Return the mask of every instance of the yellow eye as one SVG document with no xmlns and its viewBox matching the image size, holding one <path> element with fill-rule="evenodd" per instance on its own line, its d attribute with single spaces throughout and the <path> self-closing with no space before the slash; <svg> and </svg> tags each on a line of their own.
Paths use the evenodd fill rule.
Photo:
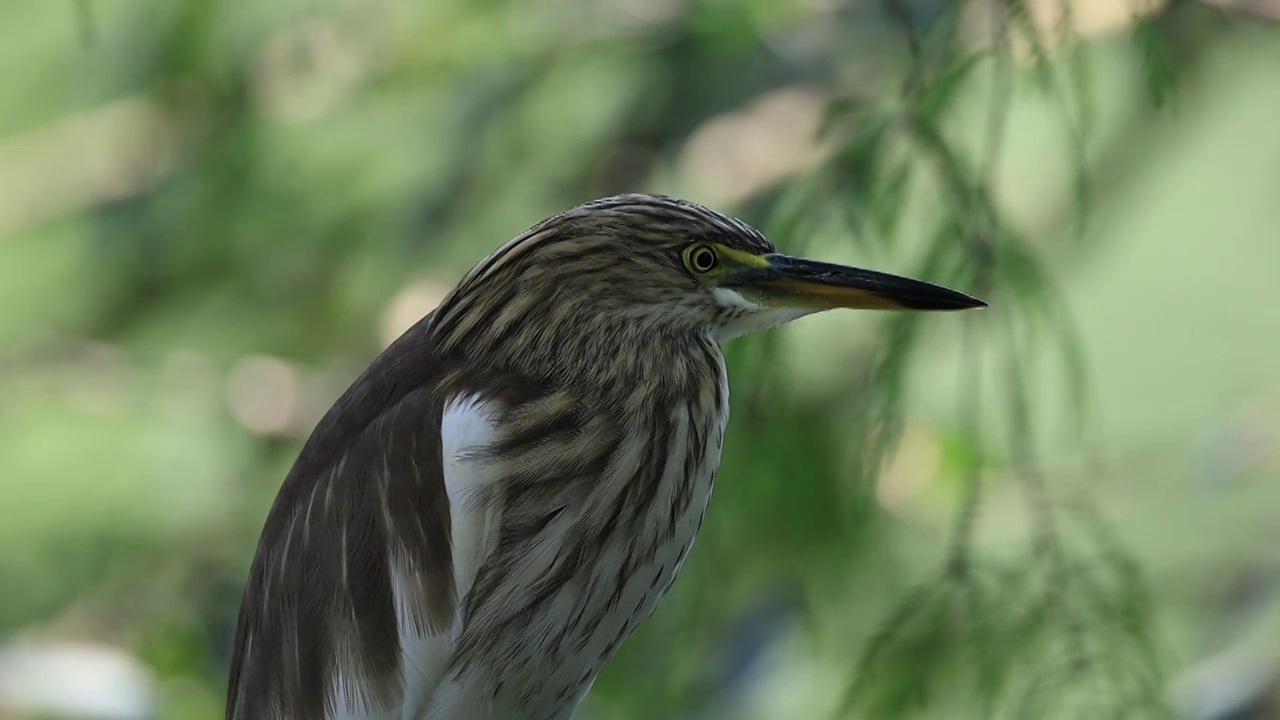
<svg viewBox="0 0 1280 720">
<path fill-rule="evenodd" d="M 717 254 L 712 247 L 705 245 L 700 245 L 692 248 L 687 255 L 687 263 L 692 270 L 699 273 L 706 273 L 716 267 L 718 260 Z"/>
</svg>

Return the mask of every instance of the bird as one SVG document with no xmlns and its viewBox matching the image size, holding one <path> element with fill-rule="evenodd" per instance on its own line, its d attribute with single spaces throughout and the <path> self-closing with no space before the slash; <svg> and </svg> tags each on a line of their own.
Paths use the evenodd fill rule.
<svg viewBox="0 0 1280 720">
<path fill-rule="evenodd" d="M 692 201 L 664 195 L 632 193 L 588 201 L 534 225 L 479 261 L 437 305 L 384 350 L 333 404 L 304 443 L 266 516 L 243 592 L 230 661 L 226 720 L 569 720 L 617 648 L 655 609 L 680 572 L 709 505 L 728 421 L 729 389 L 721 342 L 831 309 L 960 310 L 987 306 L 971 295 L 921 280 L 785 255 L 751 225 Z"/>
</svg>

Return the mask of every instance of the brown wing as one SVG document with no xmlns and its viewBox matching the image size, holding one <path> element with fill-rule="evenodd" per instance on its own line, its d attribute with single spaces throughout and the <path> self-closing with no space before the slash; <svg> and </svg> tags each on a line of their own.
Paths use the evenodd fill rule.
<svg viewBox="0 0 1280 720">
<path fill-rule="evenodd" d="M 440 432 L 443 370 L 427 349 L 428 316 L 383 353 L 326 414 L 305 445 L 270 510 L 249 575 L 237 627 L 228 690 L 227 720 L 323 720 L 339 714 L 336 678 L 341 678 L 346 696 L 366 712 L 398 709 L 402 694 L 400 623 L 410 622 L 416 635 L 439 633 L 452 623 L 455 611 L 450 544 L 450 511 L 442 474 Z M 410 615 L 399 618 L 393 599 L 393 573 Z"/>
</svg>

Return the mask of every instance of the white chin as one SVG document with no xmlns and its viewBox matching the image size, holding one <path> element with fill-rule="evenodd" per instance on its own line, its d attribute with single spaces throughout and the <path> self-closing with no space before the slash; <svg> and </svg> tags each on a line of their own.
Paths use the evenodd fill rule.
<svg viewBox="0 0 1280 720">
<path fill-rule="evenodd" d="M 804 316 L 820 312 L 815 308 L 769 308 L 757 304 L 733 290 L 725 288 L 717 288 L 713 291 L 718 302 L 724 307 L 742 313 L 717 329 L 715 335 L 718 340 L 726 340 L 753 332 L 778 326 Z"/>
<path fill-rule="evenodd" d="M 804 308 L 781 308 L 779 309 L 764 309 L 758 312 L 743 315 L 736 318 L 718 329 L 715 334 L 718 340 L 726 340 L 753 332 L 778 326 L 804 316 L 816 313 L 820 309 Z"/>
</svg>

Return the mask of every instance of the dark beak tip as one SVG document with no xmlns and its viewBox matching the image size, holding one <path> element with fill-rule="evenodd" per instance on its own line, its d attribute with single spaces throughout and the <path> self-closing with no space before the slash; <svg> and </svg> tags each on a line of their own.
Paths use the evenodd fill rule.
<svg viewBox="0 0 1280 720">
<path fill-rule="evenodd" d="M 947 290 L 945 294 L 941 296 L 919 298 L 914 302 L 908 301 L 902 302 L 903 308 L 921 310 L 946 311 L 981 310 L 989 307 L 988 303 L 978 298 L 956 291 Z"/>
<path fill-rule="evenodd" d="M 946 299 L 950 303 L 951 309 L 960 310 L 964 310 L 975 309 L 979 310 L 988 308 L 988 303 L 980 298 L 970 295 L 964 292 L 946 288 L 948 296 Z"/>
</svg>

